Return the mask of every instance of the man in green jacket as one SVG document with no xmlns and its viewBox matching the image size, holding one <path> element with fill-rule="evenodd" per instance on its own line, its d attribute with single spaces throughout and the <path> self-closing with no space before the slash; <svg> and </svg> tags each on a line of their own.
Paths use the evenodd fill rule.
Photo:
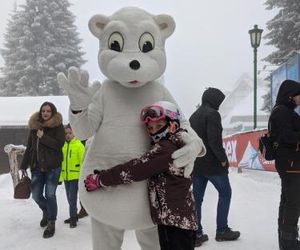
<svg viewBox="0 0 300 250">
<path fill-rule="evenodd" d="M 63 221 L 70 224 L 70 228 L 75 228 L 77 225 L 77 208 L 78 186 L 78 182 L 80 175 L 85 148 L 79 139 L 75 138 L 72 129 L 69 124 L 65 128 L 65 142 L 62 150 L 63 152 L 63 159 L 60 178 L 60 182 L 64 181 L 66 192 L 67 199 L 69 204 L 69 210 L 70 218 Z"/>
</svg>

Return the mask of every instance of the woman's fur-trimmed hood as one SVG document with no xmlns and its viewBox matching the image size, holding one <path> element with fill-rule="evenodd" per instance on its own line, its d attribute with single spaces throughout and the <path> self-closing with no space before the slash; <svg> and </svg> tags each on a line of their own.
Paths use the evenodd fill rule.
<svg viewBox="0 0 300 250">
<path fill-rule="evenodd" d="M 35 129 L 48 128 L 52 128 L 57 127 L 62 124 L 63 118 L 62 120 L 62 115 L 58 112 L 55 114 L 47 121 L 43 123 L 39 120 L 39 112 L 36 112 L 30 117 L 28 125 L 30 129 Z"/>
</svg>

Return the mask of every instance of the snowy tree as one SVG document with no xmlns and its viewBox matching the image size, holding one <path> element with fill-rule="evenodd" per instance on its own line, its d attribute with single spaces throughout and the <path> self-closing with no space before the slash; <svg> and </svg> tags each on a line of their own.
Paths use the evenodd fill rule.
<svg viewBox="0 0 300 250">
<path fill-rule="evenodd" d="M 1 81 L 1 95 L 11 96 L 42 95 L 61 95 L 63 92 L 59 86 L 56 77 L 59 71 L 65 72 L 71 66 L 81 67 L 84 62 L 83 53 L 80 46 L 81 40 L 74 24 L 75 20 L 75 16 L 69 11 L 70 3 L 66 0 L 27 0 L 25 4 L 20 6 L 20 10 L 14 10 L 8 23 L 6 32 L 4 36 L 4 47 L 1 51 L 5 64 L 2 70 L 3 77 Z"/>
<path fill-rule="evenodd" d="M 299 44 L 300 36 L 300 0 L 267 0 L 265 4 L 267 5 L 267 9 L 271 10 L 278 8 L 278 14 L 274 16 L 271 20 L 267 22 L 267 29 L 270 31 L 265 36 L 266 39 L 268 39 L 267 45 L 272 45 L 278 49 L 263 59 L 274 65 L 279 65 L 283 63 L 294 53 L 300 50 L 300 42 Z"/>
<path fill-rule="evenodd" d="M 263 106 L 262 106 L 261 110 L 268 112 L 271 112 L 272 107 L 271 92 L 269 91 L 268 93 L 262 96 L 262 97 L 264 100 Z"/>
<path fill-rule="evenodd" d="M 265 4 L 268 10 L 278 9 L 278 13 L 269 21 L 267 23 L 267 29 L 270 31 L 263 37 L 268 40 L 267 45 L 272 45 L 278 50 L 276 50 L 263 59 L 268 62 L 272 65 L 280 65 L 285 62 L 296 52 L 300 50 L 300 0 L 267 0 Z M 264 106 L 262 109 L 266 111 L 271 111 L 271 93 L 269 92 L 264 97 Z"/>
</svg>

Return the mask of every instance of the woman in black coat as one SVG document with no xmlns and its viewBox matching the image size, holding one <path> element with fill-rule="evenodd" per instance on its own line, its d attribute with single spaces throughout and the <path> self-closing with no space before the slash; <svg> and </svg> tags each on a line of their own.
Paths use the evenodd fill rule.
<svg viewBox="0 0 300 250">
<path fill-rule="evenodd" d="M 300 131 L 300 116 L 295 112 L 295 108 L 300 105 L 300 83 L 290 80 L 286 80 L 281 85 L 278 92 L 277 99 L 269 120 L 269 126 L 271 131 L 271 135 L 274 141 L 278 142 L 279 145 L 276 152 L 275 161 L 275 166 L 281 179 L 281 196 L 279 208 L 278 227 L 279 246 L 281 250 L 295 250 L 300 249 L 300 242 L 297 240 L 298 236 L 298 220 L 300 213 Z"/>
<path fill-rule="evenodd" d="M 21 169 L 25 171 L 30 166 L 32 180 L 31 184 L 32 192 L 32 197 L 43 212 L 43 216 L 39 226 L 43 227 L 47 226 L 42 237 L 48 238 L 53 236 L 55 231 L 55 223 L 57 212 L 56 190 L 58 183 L 61 169 L 62 155 L 62 149 L 65 139 L 65 132 L 63 127 L 61 114 L 57 112 L 56 107 L 51 102 L 44 102 L 41 106 L 39 112 L 34 113 L 30 118 L 29 123 L 30 132 L 29 135 L 26 150 L 21 165 Z"/>
</svg>

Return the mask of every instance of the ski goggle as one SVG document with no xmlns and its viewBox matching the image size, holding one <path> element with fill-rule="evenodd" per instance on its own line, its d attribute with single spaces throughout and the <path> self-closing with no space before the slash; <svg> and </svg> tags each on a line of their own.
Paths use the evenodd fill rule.
<svg viewBox="0 0 300 250">
<path fill-rule="evenodd" d="M 165 118 L 168 117 L 171 119 L 176 119 L 177 115 L 177 113 L 169 110 L 167 110 L 160 106 L 156 105 L 150 105 L 152 106 L 148 106 L 142 109 L 140 117 L 140 120 L 145 123 L 147 123 L 150 121 L 155 122 L 157 121 Z"/>
</svg>

